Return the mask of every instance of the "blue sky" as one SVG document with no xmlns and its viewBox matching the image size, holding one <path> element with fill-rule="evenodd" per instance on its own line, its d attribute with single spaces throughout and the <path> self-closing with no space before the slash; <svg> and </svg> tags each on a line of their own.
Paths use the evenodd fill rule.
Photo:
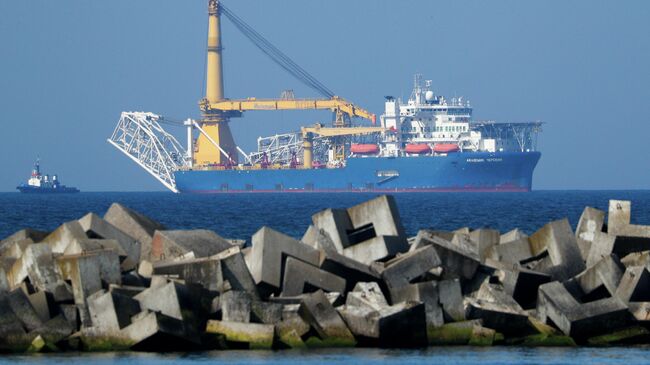
<svg viewBox="0 0 650 365">
<path fill-rule="evenodd" d="M 650 189 L 648 141 L 650 106 L 650 1 L 485 1 L 283 0 L 279 1 L 233 0 L 225 2 L 231 9 L 338 94 L 380 115 L 385 94 L 408 96 L 414 72 L 423 73 L 440 95 L 463 95 L 472 102 L 475 118 L 503 121 L 541 120 L 546 124 L 538 142 L 543 154 L 534 176 L 534 189 Z M 119 191 L 162 190 L 160 184 L 105 142 L 123 110 L 147 110 L 179 120 L 199 116 L 197 105 L 203 89 L 206 30 L 206 1 L 138 0 L 88 1 L 7 0 L 0 2 L 0 164 L 0 191 L 11 191 L 28 176 L 34 159 L 40 154 L 45 172 L 59 172 L 64 183 L 74 184 L 86 191 Z M 224 61 L 226 97 L 278 97 L 283 89 L 294 89 L 297 97 L 317 96 L 270 61 L 224 20 Z M 330 120 L 327 112 L 251 112 L 231 123 L 236 140 L 246 151 L 254 148 L 257 136 L 295 130 L 301 125 Z M 182 137 L 183 129 L 170 130 Z"/>
</svg>

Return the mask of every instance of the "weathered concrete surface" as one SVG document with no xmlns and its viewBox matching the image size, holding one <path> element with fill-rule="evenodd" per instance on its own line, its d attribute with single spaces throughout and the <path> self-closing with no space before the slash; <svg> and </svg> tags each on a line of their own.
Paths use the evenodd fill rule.
<svg viewBox="0 0 650 365">
<path fill-rule="evenodd" d="M 529 237 L 532 252 L 536 255 L 546 250 L 553 265 L 553 267 L 546 272 L 555 280 L 566 280 L 576 275 L 585 269 L 585 265 L 574 234 L 569 224 L 568 219 L 564 219 L 549 223 Z"/>
<path fill-rule="evenodd" d="M 72 221 L 63 224 L 43 239 L 41 242 L 50 245 L 53 253 L 59 254 L 63 254 L 68 244 L 76 240 L 83 240 L 87 238 L 85 231 L 77 221 Z"/>
<path fill-rule="evenodd" d="M 210 230 L 204 230 L 199 229 L 195 230 L 157 230 L 153 236 L 150 260 L 153 262 L 163 260 L 178 258 L 190 252 L 194 254 L 195 257 L 199 258 L 212 256 L 233 247 L 231 243 Z"/>
<path fill-rule="evenodd" d="M 84 231 L 89 238 L 94 238 L 117 241 L 121 250 L 120 254 L 124 256 L 121 266 L 124 271 L 127 271 L 135 269 L 140 260 L 141 250 L 141 244 L 132 237 L 127 234 L 94 213 L 89 213 L 78 221 Z"/>
<path fill-rule="evenodd" d="M 223 335 L 227 341 L 243 343 L 248 344 L 249 348 L 254 349 L 269 349 L 272 347 L 274 336 L 274 326 L 265 324 L 244 323 L 223 321 L 210 320 L 207 324 L 206 331 L 208 333 Z"/>
<path fill-rule="evenodd" d="M 321 340 L 334 347 L 344 346 L 343 347 L 355 346 L 356 340 L 338 313 L 330 303 L 324 293 L 320 290 L 305 297 L 300 305 L 298 313 L 317 332 Z"/>
<path fill-rule="evenodd" d="M 282 285 L 286 259 L 289 256 L 318 267 L 320 256 L 320 252 L 292 238 L 267 227 L 264 227 L 253 235 L 252 240 L 252 247 L 249 255 L 246 256 L 246 263 L 255 282 L 262 291 L 266 293 L 279 293 Z"/>
<path fill-rule="evenodd" d="M 320 289 L 329 292 L 337 292 L 341 293 L 345 291 L 346 287 L 346 281 L 341 277 L 320 269 L 316 266 L 308 264 L 292 257 L 286 259 L 284 276 L 282 288 L 282 296 L 294 296 L 314 291 Z"/>
<path fill-rule="evenodd" d="M 540 286 L 537 313 L 540 319 L 544 322 L 550 320 L 565 334 L 574 338 L 583 338 L 601 334 L 624 327 L 628 324 L 631 318 L 626 305 L 619 299 L 615 297 L 602 299 L 583 304 L 579 303 L 560 282 L 552 282 Z"/>
<path fill-rule="evenodd" d="M 625 303 L 634 302 L 650 302 L 650 273 L 647 267 L 632 266 L 627 268 L 623 274 L 622 274 L 617 286 L 612 293 L 615 296 Z"/>
<path fill-rule="evenodd" d="M 149 257 L 151 250 L 151 243 L 155 230 L 166 230 L 163 225 L 153 220 L 118 203 L 113 203 L 104 216 L 104 220 L 111 224 L 140 243 L 141 247 L 141 252 L 140 257 L 145 258 Z"/>
<path fill-rule="evenodd" d="M 252 298 L 248 293 L 239 291 L 228 291 L 220 296 L 220 301 L 222 317 L 222 320 L 228 322 L 234 322 L 249 323 L 251 318 L 251 312 Z"/>
<path fill-rule="evenodd" d="M 391 294 L 391 300 L 394 302 L 393 298 L 399 289 L 410 284 L 414 280 L 442 264 L 441 260 L 433 246 L 426 246 L 416 250 L 397 257 L 387 262 L 382 272 L 382 276 Z"/>
<path fill-rule="evenodd" d="M 480 258 L 472 250 L 472 246 L 464 246 L 460 244 L 467 244 L 467 242 L 459 242 L 456 244 L 443 239 L 434 232 L 426 230 L 419 230 L 415 244 L 420 246 L 433 245 L 443 267 L 442 276 L 445 279 L 453 279 L 457 278 L 469 280 L 473 278 L 480 263 Z"/>
</svg>

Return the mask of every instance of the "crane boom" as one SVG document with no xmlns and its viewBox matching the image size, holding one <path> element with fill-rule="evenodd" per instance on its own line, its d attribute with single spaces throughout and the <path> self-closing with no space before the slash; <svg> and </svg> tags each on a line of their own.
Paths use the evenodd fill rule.
<svg viewBox="0 0 650 365">
<path fill-rule="evenodd" d="M 352 117 L 359 117 L 370 121 L 374 124 L 376 121 L 376 116 L 368 111 L 353 104 L 337 96 L 327 99 L 261 99 L 253 98 L 233 100 L 228 99 L 204 103 L 204 107 L 211 111 L 234 112 L 241 112 L 255 110 L 307 110 L 311 109 L 318 110 L 323 110 L 328 109 L 334 112 L 341 112 Z"/>
</svg>

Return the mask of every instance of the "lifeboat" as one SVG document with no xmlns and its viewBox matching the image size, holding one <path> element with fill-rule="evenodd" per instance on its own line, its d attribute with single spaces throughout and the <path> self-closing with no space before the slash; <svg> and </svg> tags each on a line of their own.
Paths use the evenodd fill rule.
<svg viewBox="0 0 650 365">
<path fill-rule="evenodd" d="M 352 153 L 358 154 L 365 155 L 377 154 L 379 151 L 379 147 L 375 144 L 352 144 L 350 149 Z"/>
<path fill-rule="evenodd" d="M 455 144 L 446 143 L 442 143 L 440 144 L 436 144 L 433 149 L 434 152 L 439 153 L 451 153 L 460 151 L 459 145 Z"/>
<path fill-rule="evenodd" d="M 406 153 L 413 154 L 426 154 L 431 152 L 431 149 L 429 145 L 425 144 L 407 144 L 404 150 Z"/>
</svg>

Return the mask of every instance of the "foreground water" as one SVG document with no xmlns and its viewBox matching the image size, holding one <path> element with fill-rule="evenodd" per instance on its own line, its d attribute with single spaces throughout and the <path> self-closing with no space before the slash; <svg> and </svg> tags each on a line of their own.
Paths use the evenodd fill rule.
<svg viewBox="0 0 650 365">
<path fill-rule="evenodd" d="M 295 351 L 228 351 L 186 354 L 113 353 L 99 354 L 51 354 L 11 356 L 0 358 L 0 364 L 84 364 L 91 363 L 95 365 L 112 364 L 129 365 L 142 364 L 151 365 L 212 363 L 221 364 L 353 364 L 357 365 L 376 364 L 443 364 L 447 365 L 474 364 L 488 365 L 497 364 L 573 364 L 581 365 L 604 364 L 648 364 L 649 348 L 609 348 L 605 349 L 585 348 L 578 349 L 568 348 L 539 348 L 535 349 L 502 347 L 484 348 L 458 347 L 456 348 L 432 348 L 421 350 L 393 350 L 367 349 Z"/>
<path fill-rule="evenodd" d="M 203 228 L 211 229 L 225 237 L 250 239 L 251 235 L 264 224 L 295 237 L 300 237 L 308 226 L 313 213 L 329 207 L 348 207 L 377 196 L 373 194 L 299 194 L 179 195 L 168 193 L 86 193 L 56 196 L 23 195 L 16 193 L 0 193 L 0 238 L 26 227 L 50 231 L 63 222 L 79 218 L 90 211 L 103 214 L 113 202 L 119 202 L 147 215 L 174 229 Z M 356 365 L 371 364 L 548 364 L 644 364 L 649 362 L 650 348 L 540 348 L 536 349 L 503 347 L 481 348 L 462 347 L 458 348 L 432 348 L 420 350 L 391 350 L 369 349 L 294 351 L 233 351 L 185 354 L 150 354 L 136 353 L 20 355 L 0 357 L 0 364 L 32 363 L 65 364 L 184 364 L 211 363 L 246 364 L 291 364 L 352 363 Z M 568 217 L 574 227 L 583 209 L 587 205 L 607 210 L 609 199 L 632 200 L 633 223 L 650 224 L 650 191 L 539 191 L 525 194 L 504 193 L 406 194 L 395 194 L 405 228 L 409 235 L 414 235 L 421 228 L 455 229 L 461 227 L 490 227 L 505 231 L 518 227 L 531 234 L 548 221 Z"/>
</svg>

